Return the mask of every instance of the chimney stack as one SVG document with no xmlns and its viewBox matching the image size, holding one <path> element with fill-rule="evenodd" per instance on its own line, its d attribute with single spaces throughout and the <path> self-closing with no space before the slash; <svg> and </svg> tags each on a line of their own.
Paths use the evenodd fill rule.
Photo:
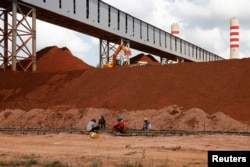
<svg viewBox="0 0 250 167">
<path fill-rule="evenodd" d="M 239 57 L 239 20 L 235 17 L 230 20 L 230 59 L 238 59 Z"/>
<path fill-rule="evenodd" d="M 178 23 L 173 23 L 171 26 L 171 34 L 176 36 L 179 37 L 180 32 L 179 31 L 179 27 Z"/>
</svg>

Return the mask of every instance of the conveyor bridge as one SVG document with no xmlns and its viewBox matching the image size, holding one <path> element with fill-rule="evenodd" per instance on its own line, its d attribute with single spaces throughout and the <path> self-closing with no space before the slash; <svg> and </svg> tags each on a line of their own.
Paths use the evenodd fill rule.
<svg viewBox="0 0 250 167">
<path fill-rule="evenodd" d="M 110 50 L 114 47 L 110 44 L 119 44 L 123 42 L 131 48 L 157 56 L 158 56 L 162 59 L 173 60 L 179 60 L 197 62 L 202 62 L 222 60 L 223 58 L 215 54 L 189 42 L 173 35 L 155 26 L 137 18 L 110 5 L 100 0 L 0 0 L 0 8 L 2 8 L 0 15 L 0 45 L 2 50 L 0 54 L 0 64 L 1 68 L 6 68 L 9 63 L 12 67 L 12 70 L 19 68 L 25 71 L 29 69 L 36 70 L 36 24 L 35 20 L 37 19 L 63 27 L 101 39 L 100 40 L 100 64 L 102 65 L 111 61 Z M 26 57 L 26 63 L 20 63 L 21 59 Z M 28 18 L 32 18 L 32 22 L 28 21 Z"/>
</svg>

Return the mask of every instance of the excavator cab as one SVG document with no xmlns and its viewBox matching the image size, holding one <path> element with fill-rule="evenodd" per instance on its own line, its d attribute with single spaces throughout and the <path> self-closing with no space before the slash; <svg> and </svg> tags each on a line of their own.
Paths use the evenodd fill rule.
<svg viewBox="0 0 250 167">
<path fill-rule="evenodd" d="M 116 59 L 116 66 L 122 66 L 122 61 L 120 59 Z"/>
</svg>

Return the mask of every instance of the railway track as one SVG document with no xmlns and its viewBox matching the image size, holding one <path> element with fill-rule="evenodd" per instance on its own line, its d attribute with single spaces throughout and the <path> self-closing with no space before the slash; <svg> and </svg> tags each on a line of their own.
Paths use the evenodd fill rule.
<svg viewBox="0 0 250 167">
<path fill-rule="evenodd" d="M 126 134 L 125 132 L 124 134 L 118 133 L 112 133 L 112 129 L 108 129 L 106 130 L 102 130 L 98 133 L 103 134 L 101 133 L 111 134 L 119 136 L 173 136 L 194 135 L 211 135 L 218 134 L 231 135 L 235 135 L 250 136 L 250 132 L 242 131 L 214 131 L 197 131 L 177 130 L 149 130 L 145 131 L 134 129 L 129 129 Z M 65 133 L 84 134 L 88 135 L 89 133 L 84 130 L 86 129 L 78 128 L 0 128 L 0 133 L 15 134 L 38 134 L 36 135 L 54 134 Z"/>
</svg>

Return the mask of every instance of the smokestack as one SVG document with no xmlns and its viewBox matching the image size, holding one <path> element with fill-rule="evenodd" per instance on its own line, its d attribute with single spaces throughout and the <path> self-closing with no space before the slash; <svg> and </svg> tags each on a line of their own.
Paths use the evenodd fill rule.
<svg viewBox="0 0 250 167">
<path fill-rule="evenodd" d="M 171 26 L 171 34 L 176 36 L 179 37 L 179 27 L 178 23 L 173 23 Z"/>
<path fill-rule="evenodd" d="M 230 20 L 230 59 L 235 59 L 239 58 L 239 20 L 235 17 Z"/>
</svg>

